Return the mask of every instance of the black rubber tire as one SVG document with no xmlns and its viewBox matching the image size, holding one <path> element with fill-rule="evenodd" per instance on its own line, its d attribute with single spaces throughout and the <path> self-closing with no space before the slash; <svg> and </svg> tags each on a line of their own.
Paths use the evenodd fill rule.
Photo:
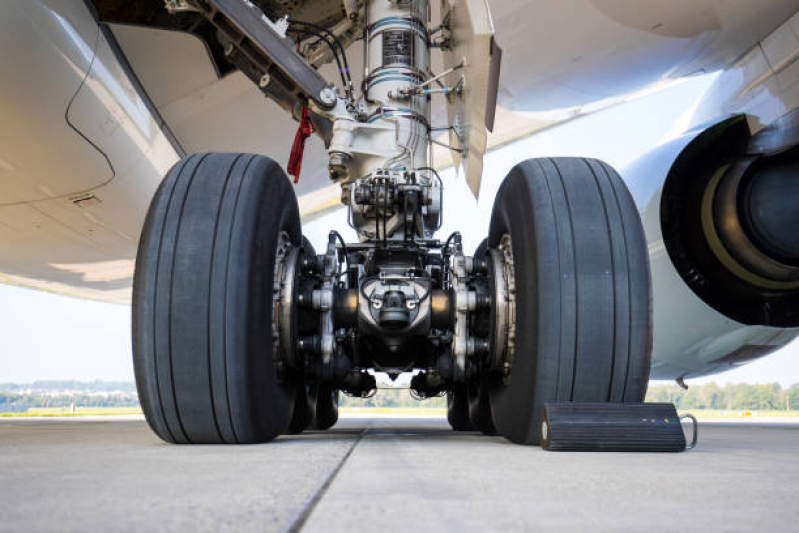
<svg viewBox="0 0 799 533">
<path fill-rule="evenodd" d="M 496 428 L 493 422 L 493 418 L 491 410 L 489 388 L 486 378 L 468 385 L 468 410 L 469 418 L 473 427 L 485 435 L 493 436 L 497 434 Z"/>
<path fill-rule="evenodd" d="M 278 377 L 272 359 L 272 297 L 275 256 L 279 233 L 284 230 L 295 245 L 301 244 L 299 212 L 291 184 L 279 166 L 270 159 L 255 155 L 210 153 L 185 157 L 170 170 L 151 202 L 140 240 L 133 287 L 133 348 L 135 375 L 140 400 L 149 425 L 162 440 L 174 443 L 252 443 L 269 441 L 285 431 L 292 416 L 296 383 Z"/>
<path fill-rule="evenodd" d="M 643 401 L 647 389 L 652 341 L 651 286 L 646 241 L 640 217 L 632 198 L 618 174 L 607 164 L 587 158 L 530 159 L 513 168 L 499 189 L 493 208 L 488 246 L 496 249 L 505 233 L 511 236 L 516 287 L 516 349 L 511 375 L 504 379 L 497 375 L 492 378 L 491 403 L 497 432 L 514 442 L 528 444 L 539 443 L 543 402 L 551 400 L 632 402 Z"/>
<path fill-rule="evenodd" d="M 338 420 L 339 415 L 338 411 L 339 403 L 339 392 L 332 385 L 324 384 L 319 386 L 317 393 L 316 406 L 312 428 L 318 430 L 327 430 L 334 426 Z"/>
<path fill-rule="evenodd" d="M 305 430 L 310 428 L 313 421 L 313 410 L 310 404 L 311 399 L 307 385 L 302 384 L 298 384 L 296 388 L 297 392 L 295 398 L 293 414 L 286 433 L 292 435 L 300 434 Z"/>
<path fill-rule="evenodd" d="M 470 421 L 469 412 L 469 399 L 466 385 L 462 384 L 455 384 L 452 390 L 446 393 L 447 405 L 447 420 L 454 431 L 473 431 L 474 427 Z"/>
<path fill-rule="evenodd" d="M 313 246 L 306 236 L 303 235 L 302 240 L 302 245 L 305 253 L 305 257 L 308 258 L 314 257 L 316 254 L 315 250 Z"/>
<path fill-rule="evenodd" d="M 485 255 L 488 250 L 488 239 L 486 238 L 481 241 L 481 242 L 475 250 L 473 254 L 474 257 L 480 257 L 484 255 Z"/>
</svg>

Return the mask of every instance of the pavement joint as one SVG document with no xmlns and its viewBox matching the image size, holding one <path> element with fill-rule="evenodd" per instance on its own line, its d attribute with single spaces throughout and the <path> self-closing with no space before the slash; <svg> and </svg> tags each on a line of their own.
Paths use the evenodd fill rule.
<svg viewBox="0 0 799 533">
<path fill-rule="evenodd" d="M 338 474 L 363 438 L 368 428 L 364 428 L 359 434 L 345 454 L 322 484 L 303 507 L 300 513 L 288 529 L 288 533 L 296 533 L 302 530 L 307 521 L 332 484 Z"/>
</svg>

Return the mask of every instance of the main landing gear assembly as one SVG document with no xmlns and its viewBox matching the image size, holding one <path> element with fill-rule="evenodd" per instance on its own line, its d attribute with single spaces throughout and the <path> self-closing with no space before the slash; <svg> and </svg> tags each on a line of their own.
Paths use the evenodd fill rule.
<svg viewBox="0 0 799 533">
<path fill-rule="evenodd" d="M 365 398 L 377 389 L 373 372 L 414 373 L 410 386 L 416 398 L 447 397 L 448 419 L 454 430 L 473 430 L 529 445 L 540 442 L 544 401 L 640 402 L 646 392 L 651 350 L 651 303 L 648 258 L 640 217 L 620 175 L 601 161 L 574 158 L 532 159 L 517 164 L 503 181 L 494 203 L 488 237 L 472 255 L 467 255 L 457 232 L 440 241 L 434 235 L 441 223 L 443 183 L 429 162 L 431 85 L 430 46 L 444 47 L 458 25 L 430 29 L 427 0 L 344 2 L 351 11 L 343 24 L 362 28 L 368 69 L 358 101 L 347 84 L 342 97 L 329 85 L 317 94 L 310 52 L 299 55 L 255 4 L 234 0 L 176 2 L 214 22 L 241 70 L 262 81 L 267 71 L 284 86 L 271 88 L 270 96 L 291 109 L 299 102 L 319 128 L 329 132 L 330 176 L 339 184 L 360 242 L 347 243 L 333 230 L 325 248 L 316 251 L 302 235 L 298 205 L 289 180 L 275 161 L 260 155 L 210 153 L 189 155 L 170 170 L 153 199 L 141 236 L 133 293 L 134 362 L 139 395 L 148 423 L 163 440 L 175 443 L 255 443 L 310 429 L 325 430 L 337 423 L 339 392 Z M 442 92 L 458 92 L 457 64 L 450 78 L 440 77 Z M 289 52 L 305 63 L 284 61 Z"/>
</svg>

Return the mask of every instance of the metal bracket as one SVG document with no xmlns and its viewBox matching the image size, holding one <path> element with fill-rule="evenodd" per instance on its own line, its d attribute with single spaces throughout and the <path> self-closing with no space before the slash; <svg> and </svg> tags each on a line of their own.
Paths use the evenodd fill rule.
<svg viewBox="0 0 799 533">
<path fill-rule="evenodd" d="M 297 100 L 304 105 L 310 99 L 323 109 L 330 109 L 336 105 L 335 91 L 330 85 L 293 47 L 291 42 L 274 30 L 273 25 L 254 4 L 246 0 L 186 0 L 213 24 L 228 44 L 225 51 L 228 58 L 235 64 L 266 93 L 271 96 L 291 112 Z M 270 82 L 262 83 L 266 79 Z"/>
<path fill-rule="evenodd" d="M 680 416 L 680 421 L 687 419 L 692 420 L 692 426 L 693 430 L 691 443 L 687 444 L 685 448 L 686 450 L 690 450 L 696 447 L 698 439 L 698 421 L 693 415 L 689 414 L 685 414 Z"/>
<path fill-rule="evenodd" d="M 165 0 L 165 7 L 167 11 L 171 14 L 179 13 L 184 12 L 194 12 L 198 11 L 196 8 L 188 4 L 187 0 Z"/>
</svg>

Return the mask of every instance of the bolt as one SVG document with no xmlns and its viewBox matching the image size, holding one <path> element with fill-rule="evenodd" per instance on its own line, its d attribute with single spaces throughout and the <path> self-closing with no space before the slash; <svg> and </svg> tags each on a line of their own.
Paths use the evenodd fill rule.
<svg viewBox="0 0 799 533">
<path fill-rule="evenodd" d="M 332 106 L 336 103 L 337 97 L 335 90 L 329 87 L 326 87 L 320 92 L 319 97 L 320 101 L 324 104 L 328 106 Z"/>
<path fill-rule="evenodd" d="M 264 73 L 262 77 L 260 78 L 259 82 L 259 86 L 261 89 L 265 89 L 269 84 L 271 80 L 271 78 L 269 74 L 268 73 Z"/>
<path fill-rule="evenodd" d="M 234 49 L 234 45 L 231 43 L 227 43 L 229 44 L 226 44 L 223 51 L 225 56 L 229 56 L 233 53 Z"/>
<path fill-rule="evenodd" d="M 339 153 L 331 153 L 329 156 L 329 162 L 328 166 L 331 179 L 335 181 L 340 178 L 346 178 L 348 172 L 347 171 L 346 164 L 350 157 L 345 154 Z M 346 194 L 342 188 L 342 195 Z"/>
<path fill-rule="evenodd" d="M 346 154 L 338 153 L 331 153 L 329 156 L 329 167 L 340 171 L 344 171 L 349 158 Z"/>
</svg>

